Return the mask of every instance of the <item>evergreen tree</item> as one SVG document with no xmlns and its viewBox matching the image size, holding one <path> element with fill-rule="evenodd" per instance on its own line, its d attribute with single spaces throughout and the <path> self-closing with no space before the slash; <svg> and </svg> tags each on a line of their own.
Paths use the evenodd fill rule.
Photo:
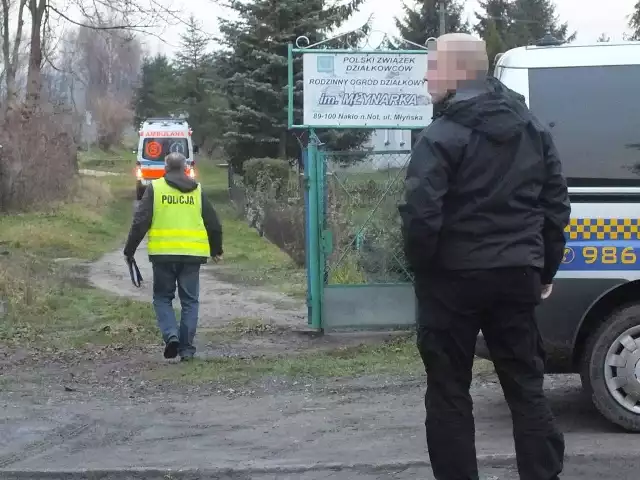
<svg viewBox="0 0 640 480">
<path fill-rule="evenodd" d="M 556 11 L 556 7 L 552 0 L 514 0 L 513 9 L 513 25 L 514 35 L 517 45 L 524 45 L 533 43 L 549 33 L 560 41 L 570 42 L 575 40 L 576 33 L 569 34 L 568 22 L 560 23 Z"/>
<path fill-rule="evenodd" d="M 637 41 L 640 40 L 640 0 L 634 5 L 634 10 L 630 17 L 629 26 L 632 30 L 629 40 Z"/>
<path fill-rule="evenodd" d="M 480 0 L 480 5 L 483 11 L 475 14 L 479 22 L 475 27 L 476 32 L 485 40 L 490 60 L 494 61 L 496 55 L 512 48 L 533 44 L 545 35 L 549 33 L 559 40 L 569 42 L 575 39 L 576 33 L 569 35 L 568 23 L 559 23 L 555 10 L 555 5 L 552 0 Z"/>
<path fill-rule="evenodd" d="M 404 12 L 402 18 L 395 17 L 395 23 L 401 37 L 414 43 L 424 46 L 427 40 L 432 37 L 437 38 L 440 34 L 439 0 L 424 0 L 414 7 L 412 7 L 404 3 L 403 8 Z M 456 0 L 450 0 L 445 3 L 446 32 L 460 32 L 469 33 L 469 28 L 468 23 L 462 19 L 464 7 L 460 1 Z M 408 48 L 405 44 L 400 48 Z"/>
<path fill-rule="evenodd" d="M 495 21 L 491 20 L 486 24 L 487 28 L 484 39 L 485 40 L 487 52 L 490 63 L 490 69 L 494 66 L 498 54 L 505 52 L 507 49 L 507 45 L 499 32 Z"/>
<path fill-rule="evenodd" d="M 513 8 L 514 10 L 513 0 L 480 0 L 479 4 L 484 13 L 475 13 L 478 22 L 474 28 L 477 34 L 481 36 L 485 41 L 491 30 L 494 30 L 504 42 L 510 43 L 509 31 L 513 23 Z"/>
<path fill-rule="evenodd" d="M 605 43 L 610 42 L 611 39 L 610 38 L 606 33 L 602 33 L 597 40 L 597 42 L 601 43 Z"/>
<path fill-rule="evenodd" d="M 141 75 L 139 84 L 134 93 L 134 117 L 136 129 L 145 118 L 157 116 L 167 116 L 175 112 L 176 106 L 176 73 L 168 58 L 163 55 L 157 55 L 154 57 L 148 57 L 143 60 Z"/>
<path fill-rule="evenodd" d="M 209 50 L 209 39 L 202 31 L 199 22 L 191 15 L 187 25 L 186 32 L 181 35 L 181 48 L 176 54 L 174 64 L 177 75 L 177 80 L 176 84 L 181 112 L 187 115 L 190 126 L 193 131 L 193 143 L 199 146 L 204 146 L 207 150 L 211 151 L 222 133 L 220 119 L 216 112 L 225 105 L 219 92 L 215 89 L 216 77 L 214 66 L 214 57 Z"/>
<path fill-rule="evenodd" d="M 490 64 L 493 65 L 498 54 L 502 53 L 516 43 L 512 37 L 513 13 L 514 6 L 512 0 L 481 0 L 479 3 L 484 12 L 475 14 L 478 21 L 474 28 L 477 34 L 485 40 Z"/>
<path fill-rule="evenodd" d="M 217 56 L 217 68 L 223 92 L 229 103 L 224 115 L 227 131 L 223 142 L 226 153 L 236 168 L 240 168 L 246 159 L 264 157 L 297 158 L 300 153 L 300 146 L 293 133 L 287 130 L 288 78 L 288 43 L 294 43 L 299 36 L 306 36 L 312 44 L 327 38 L 327 34 L 343 24 L 365 0 L 353 0 L 327 5 L 327 0 L 252 0 L 248 2 L 232 2 L 238 20 L 221 20 L 219 27 L 227 48 Z M 347 149 L 359 146 L 369 135 L 364 132 L 319 132 L 328 149 L 337 148 Z M 302 118 L 301 100 L 302 60 L 296 55 L 294 76 L 296 108 L 294 118 L 296 123 L 300 123 Z"/>
</svg>

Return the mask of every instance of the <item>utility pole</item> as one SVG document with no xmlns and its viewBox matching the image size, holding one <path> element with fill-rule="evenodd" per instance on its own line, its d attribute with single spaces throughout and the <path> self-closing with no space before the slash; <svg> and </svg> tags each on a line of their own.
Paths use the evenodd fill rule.
<svg viewBox="0 0 640 480">
<path fill-rule="evenodd" d="M 446 33 L 446 17 L 445 0 L 440 0 L 439 3 L 439 16 L 440 20 L 439 33 L 440 37 Z"/>
</svg>

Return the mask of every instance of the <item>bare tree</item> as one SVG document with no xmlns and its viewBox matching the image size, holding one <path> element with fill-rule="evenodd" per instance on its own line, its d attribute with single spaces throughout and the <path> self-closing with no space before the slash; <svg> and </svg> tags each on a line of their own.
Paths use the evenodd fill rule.
<svg viewBox="0 0 640 480">
<path fill-rule="evenodd" d="M 11 2 L 17 2 L 21 5 L 15 18 L 21 36 L 25 10 L 29 12 L 30 19 L 29 55 L 27 81 L 27 103 L 33 107 L 37 104 L 42 86 L 42 68 L 47 56 L 45 50 L 51 33 L 48 29 L 49 22 L 54 20 L 95 31 L 122 31 L 121 39 L 134 32 L 152 33 L 148 30 L 162 23 L 163 19 L 169 17 L 179 18 L 177 12 L 166 7 L 158 0 L 67 0 L 63 5 L 62 0 L 2 0 L 5 12 L 10 14 Z M 73 6 L 80 14 L 80 18 L 74 18 L 66 12 L 71 11 Z M 16 36 L 17 42 L 13 42 L 14 47 L 20 44 L 21 37 Z M 11 54 L 6 52 L 5 57 L 11 58 Z M 9 32 L 7 21 L 5 30 Z"/>
<path fill-rule="evenodd" d="M 106 150 L 121 142 L 124 129 L 127 125 L 131 125 L 133 118 L 133 112 L 130 107 L 130 104 L 110 94 L 105 95 L 105 96 L 95 99 L 93 108 L 94 116 L 96 120 L 97 128 L 98 144 L 102 150 Z"/>
<path fill-rule="evenodd" d="M 164 7 L 160 0 L 0 0 L 0 27 L 6 96 L 4 126 L 0 131 L 0 141 L 4 146 L 0 161 L 0 208 L 26 208 L 35 201 L 51 201 L 64 195 L 71 183 L 77 166 L 76 146 L 68 109 L 58 109 L 50 103 L 53 98 L 74 103 L 78 97 L 74 91 L 79 84 L 84 88 L 85 103 L 93 105 L 99 125 L 99 138 L 103 145 L 117 141 L 123 126 L 131 121 L 130 98 L 133 80 L 140 64 L 140 46 L 133 34 L 137 32 L 151 33 L 148 29 L 159 25 L 167 18 L 179 18 L 176 12 Z M 77 43 L 83 30 L 85 48 L 73 55 L 60 50 L 71 38 L 56 38 L 54 26 L 81 28 L 72 39 Z M 86 79 L 76 71 L 78 64 L 85 67 Z M 25 102 L 21 102 L 21 86 L 26 86 Z M 23 48 L 27 51 L 27 62 L 20 61 Z M 26 72 L 26 82 L 19 79 Z M 75 106 L 74 110 L 77 115 L 80 109 Z M 87 35 L 89 29 L 96 35 Z"/>
<path fill-rule="evenodd" d="M 7 0 L 2 0 L 2 47 L 4 67 L 5 71 L 4 73 L 6 85 L 6 100 L 5 107 L 6 111 L 16 108 L 19 100 L 18 95 L 17 74 L 19 66 L 19 53 L 23 38 L 24 12 L 28 0 L 17 0 L 17 11 L 15 18 L 17 26 L 13 39 L 11 33 L 10 26 L 13 15 L 12 8 L 15 2 Z"/>
<path fill-rule="evenodd" d="M 90 99 L 109 93 L 122 98 L 130 98 L 141 67 L 142 49 L 139 41 L 128 32 L 117 30 L 107 30 L 95 31 L 84 28 L 80 28 L 76 39 L 77 49 L 80 53 L 78 71 L 83 77 L 88 87 Z"/>
<path fill-rule="evenodd" d="M 56 57 L 56 64 L 63 66 L 68 85 L 75 91 L 69 93 L 70 99 L 73 103 L 76 122 L 76 137 L 82 131 L 86 111 L 90 113 L 96 123 L 98 142 L 102 148 L 108 148 L 120 140 L 123 128 L 132 121 L 131 101 L 135 85 L 138 79 L 142 55 L 142 49 L 139 41 L 130 32 L 108 29 L 95 30 L 79 26 L 65 36 L 61 53 Z M 110 100 L 105 103 L 104 99 Z"/>
</svg>

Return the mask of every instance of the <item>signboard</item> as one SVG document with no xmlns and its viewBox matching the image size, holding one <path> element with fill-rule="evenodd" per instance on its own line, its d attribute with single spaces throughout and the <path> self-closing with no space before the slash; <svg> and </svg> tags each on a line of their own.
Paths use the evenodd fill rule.
<svg viewBox="0 0 640 480">
<path fill-rule="evenodd" d="M 155 138 L 164 137 L 186 137 L 187 135 L 186 131 L 181 130 L 179 131 L 154 131 L 142 132 L 140 136 L 147 137 L 151 137 Z"/>
<path fill-rule="evenodd" d="M 427 54 L 382 52 L 364 53 L 353 52 L 325 53 L 320 51 L 303 53 L 303 99 L 304 125 L 311 127 L 321 127 L 381 128 L 390 127 L 411 129 L 426 127 L 431 121 L 433 109 L 424 78 L 427 68 Z"/>
</svg>

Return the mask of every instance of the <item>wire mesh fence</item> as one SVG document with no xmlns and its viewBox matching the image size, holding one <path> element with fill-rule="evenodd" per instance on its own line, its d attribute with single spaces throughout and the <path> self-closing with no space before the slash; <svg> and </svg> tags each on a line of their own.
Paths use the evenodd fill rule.
<svg viewBox="0 0 640 480">
<path fill-rule="evenodd" d="M 410 156 L 410 151 L 386 151 L 382 152 L 329 152 L 325 154 L 325 182 L 324 209 L 325 229 L 331 233 L 332 250 L 326 260 L 325 282 L 330 285 L 407 283 L 412 280 L 403 254 L 400 217 L 397 208 L 403 197 L 405 173 Z"/>
</svg>

